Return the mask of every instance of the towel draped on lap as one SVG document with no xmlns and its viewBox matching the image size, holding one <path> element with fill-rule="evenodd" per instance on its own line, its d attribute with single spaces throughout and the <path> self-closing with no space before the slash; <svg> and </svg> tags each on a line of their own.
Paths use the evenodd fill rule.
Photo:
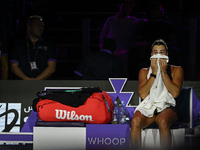
<svg viewBox="0 0 200 150">
<path fill-rule="evenodd" d="M 152 86 L 150 90 L 150 94 L 138 105 L 135 111 L 139 111 L 145 116 L 150 118 L 151 116 L 152 118 L 156 109 L 158 113 L 159 112 L 170 106 L 174 106 L 175 108 L 176 103 L 175 99 L 173 97 L 168 91 L 165 86 L 162 78 L 160 69 L 159 60 L 161 58 L 166 59 L 168 63 L 169 59 L 168 56 L 164 55 L 157 54 L 150 57 L 150 59 L 155 58 L 157 58 L 158 71 L 157 72 L 156 77 Z M 147 77 L 148 80 L 152 72 L 152 68 L 150 67 Z"/>
</svg>

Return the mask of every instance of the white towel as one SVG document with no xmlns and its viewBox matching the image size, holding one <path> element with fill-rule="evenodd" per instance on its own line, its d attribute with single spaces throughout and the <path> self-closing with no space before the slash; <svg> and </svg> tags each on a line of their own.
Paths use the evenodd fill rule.
<svg viewBox="0 0 200 150">
<path fill-rule="evenodd" d="M 172 95 L 169 93 L 164 84 L 161 74 L 160 70 L 159 59 L 162 58 L 166 59 L 168 63 L 169 59 L 168 56 L 164 55 L 157 54 L 150 57 L 150 59 L 155 58 L 157 58 L 158 71 L 157 72 L 156 77 L 152 86 L 150 90 L 150 94 L 138 105 L 135 111 L 139 111 L 145 116 L 151 118 L 149 117 L 153 117 L 155 110 L 156 108 L 158 113 L 159 112 L 170 106 L 175 106 L 176 104 L 176 102 Z M 150 75 L 152 72 L 151 66 L 150 68 L 147 77 L 148 80 L 150 76 Z"/>
</svg>

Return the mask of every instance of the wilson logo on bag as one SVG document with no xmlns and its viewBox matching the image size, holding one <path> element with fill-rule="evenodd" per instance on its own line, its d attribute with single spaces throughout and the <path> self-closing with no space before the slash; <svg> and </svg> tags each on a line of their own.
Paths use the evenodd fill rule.
<svg viewBox="0 0 200 150">
<path fill-rule="evenodd" d="M 112 114 L 114 106 L 112 100 L 112 98 L 104 91 L 100 91 L 102 92 L 95 92 L 85 101 L 83 105 L 76 107 L 69 106 L 53 100 L 45 99 L 40 99 L 36 106 L 37 111 L 40 119 L 44 121 L 60 121 L 58 122 L 65 121 L 76 121 L 88 123 L 99 124 L 110 123 L 112 120 Z"/>
<path fill-rule="evenodd" d="M 92 115 L 80 115 L 79 117 L 78 113 L 77 115 L 75 111 L 70 111 L 72 112 L 64 110 L 60 110 L 56 109 L 55 112 L 56 110 L 56 118 L 59 119 L 63 119 L 63 120 L 65 119 L 73 121 L 86 121 L 90 120 L 88 121 L 93 121 L 92 119 Z"/>
</svg>

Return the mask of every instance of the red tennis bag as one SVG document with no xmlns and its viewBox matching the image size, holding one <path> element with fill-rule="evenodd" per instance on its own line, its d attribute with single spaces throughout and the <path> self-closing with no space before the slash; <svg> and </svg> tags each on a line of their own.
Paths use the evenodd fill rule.
<svg viewBox="0 0 200 150">
<path fill-rule="evenodd" d="M 38 103 L 36 104 L 36 108 L 40 119 L 43 121 L 55 121 L 59 122 L 68 121 L 76 121 L 88 123 L 97 124 L 101 124 L 110 123 L 112 120 L 112 114 L 114 106 L 112 100 L 112 98 L 104 91 L 100 92 L 95 92 L 85 101 L 83 105 L 76 107 L 69 106 L 53 100 L 45 99 L 40 99 Z"/>
</svg>

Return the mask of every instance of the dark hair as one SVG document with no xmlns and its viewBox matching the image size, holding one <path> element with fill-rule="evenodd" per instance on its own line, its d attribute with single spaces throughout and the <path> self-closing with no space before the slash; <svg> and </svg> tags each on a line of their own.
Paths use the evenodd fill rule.
<svg viewBox="0 0 200 150">
<path fill-rule="evenodd" d="M 106 38 L 105 40 L 102 48 L 104 49 L 108 49 L 109 50 L 113 53 L 115 52 L 116 48 L 116 43 L 114 39 L 112 38 Z"/>
<path fill-rule="evenodd" d="M 166 42 L 162 39 L 158 39 L 154 41 L 151 47 L 151 49 L 152 49 L 154 45 L 164 45 L 166 49 L 167 52 L 168 50 L 168 48 Z"/>
<path fill-rule="evenodd" d="M 33 15 L 32 17 L 31 15 L 27 21 L 27 26 L 29 24 L 30 25 L 31 24 L 33 19 L 38 19 L 43 22 L 43 18 L 42 17 L 37 15 Z"/>
</svg>

